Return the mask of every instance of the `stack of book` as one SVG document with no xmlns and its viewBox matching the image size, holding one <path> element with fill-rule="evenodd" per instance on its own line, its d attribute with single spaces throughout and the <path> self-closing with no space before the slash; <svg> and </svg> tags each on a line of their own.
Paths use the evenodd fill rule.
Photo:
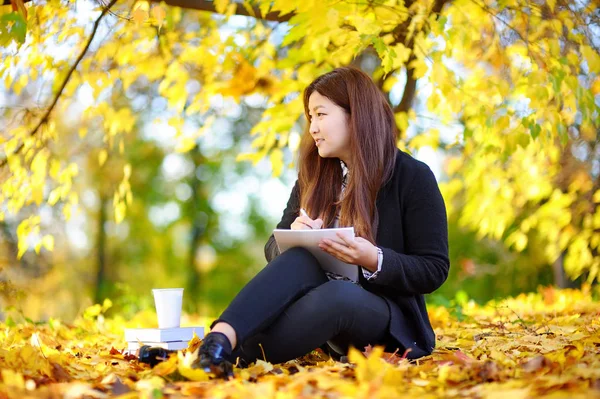
<svg viewBox="0 0 600 399">
<path fill-rule="evenodd" d="M 136 352 L 141 346 L 146 345 L 153 347 L 160 347 L 169 350 L 180 350 L 188 348 L 188 343 L 193 337 L 194 332 L 200 338 L 204 338 L 204 327 L 180 327 L 178 328 L 147 328 L 125 329 L 125 336 L 128 346 L 125 352 L 132 354 Z"/>
</svg>

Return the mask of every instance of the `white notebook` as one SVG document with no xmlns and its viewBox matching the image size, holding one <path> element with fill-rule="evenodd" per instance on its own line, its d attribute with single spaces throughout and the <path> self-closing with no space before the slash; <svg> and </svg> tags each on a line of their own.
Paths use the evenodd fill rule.
<svg viewBox="0 0 600 399">
<path fill-rule="evenodd" d="M 128 346 L 127 350 L 129 351 L 138 350 L 141 346 L 146 345 L 153 347 L 158 347 L 163 348 L 169 350 L 180 350 L 188 348 L 188 341 L 159 342 L 135 342 L 128 342 Z"/>
<path fill-rule="evenodd" d="M 343 228 L 338 228 L 307 230 L 275 229 L 273 233 L 280 251 L 282 253 L 287 250 L 294 247 L 300 247 L 305 248 L 315 256 L 324 270 L 344 276 L 354 281 L 358 281 L 359 275 L 359 267 L 354 265 L 343 262 L 322 250 L 318 245 L 323 238 L 327 238 L 341 243 L 341 239 L 335 233 L 341 232 L 349 237 L 355 238 L 354 227 L 345 227 Z"/>
<path fill-rule="evenodd" d="M 158 342 L 181 341 L 188 341 L 192 339 L 194 331 L 199 338 L 204 338 L 204 327 L 182 327 L 178 328 L 165 328 L 167 329 L 150 328 L 125 329 L 125 341 L 131 342 L 135 342 L 139 341 L 144 342 Z"/>
</svg>

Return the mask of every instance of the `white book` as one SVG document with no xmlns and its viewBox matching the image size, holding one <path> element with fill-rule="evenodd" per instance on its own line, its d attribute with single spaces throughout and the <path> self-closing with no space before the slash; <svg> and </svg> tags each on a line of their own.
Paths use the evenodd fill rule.
<svg viewBox="0 0 600 399">
<path fill-rule="evenodd" d="M 141 346 L 146 345 L 153 347 L 158 347 L 163 348 L 169 350 L 178 350 L 187 349 L 188 345 L 188 341 L 172 341 L 170 342 L 128 342 L 127 350 L 130 351 L 138 350 Z"/>
<path fill-rule="evenodd" d="M 139 341 L 144 342 L 158 342 L 181 341 L 188 341 L 192 339 L 194 331 L 199 338 L 204 338 L 204 327 L 182 327 L 178 328 L 165 328 L 167 329 L 150 328 L 125 329 L 125 341 L 131 342 L 135 342 Z"/>
<path fill-rule="evenodd" d="M 358 281 L 359 277 L 359 270 L 358 266 L 346 263 L 323 251 L 318 245 L 322 239 L 327 238 L 336 242 L 341 242 L 341 239 L 335 233 L 340 232 L 350 238 L 355 238 L 355 233 L 353 227 L 340 228 L 296 230 L 286 229 L 275 229 L 273 233 L 281 253 L 293 247 L 300 247 L 305 248 L 314 255 L 324 270 L 347 277 L 354 281 Z"/>
</svg>

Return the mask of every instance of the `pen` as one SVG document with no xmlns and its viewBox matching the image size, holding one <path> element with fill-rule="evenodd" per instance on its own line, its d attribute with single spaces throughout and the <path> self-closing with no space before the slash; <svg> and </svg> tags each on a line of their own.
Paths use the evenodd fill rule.
<svg viewBox="0 0 600 399">
<path fill-rule="evenodd" d="M 310 218 L 306 212 L 303 208 L 300 208 L 300 211 L 301 215 L 302 215 L 310 219 Z M 313 227 L 307 224 L 306 224 L 312 231 Z"/>
</svg>

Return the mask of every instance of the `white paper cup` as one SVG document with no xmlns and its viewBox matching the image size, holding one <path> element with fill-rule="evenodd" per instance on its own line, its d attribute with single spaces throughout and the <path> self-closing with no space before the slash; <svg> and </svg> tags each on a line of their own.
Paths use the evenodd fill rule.
<svg viewBox="0 0 600 399">
<path fill-rule="evenodd" d="M 154 289 L 152 290 L 154 297 L 159 329 L 160 328 L 180 328 L 180 321 L 182 306 L 183 288 L 171 288 L 169 289 Z"/>
</svg>

